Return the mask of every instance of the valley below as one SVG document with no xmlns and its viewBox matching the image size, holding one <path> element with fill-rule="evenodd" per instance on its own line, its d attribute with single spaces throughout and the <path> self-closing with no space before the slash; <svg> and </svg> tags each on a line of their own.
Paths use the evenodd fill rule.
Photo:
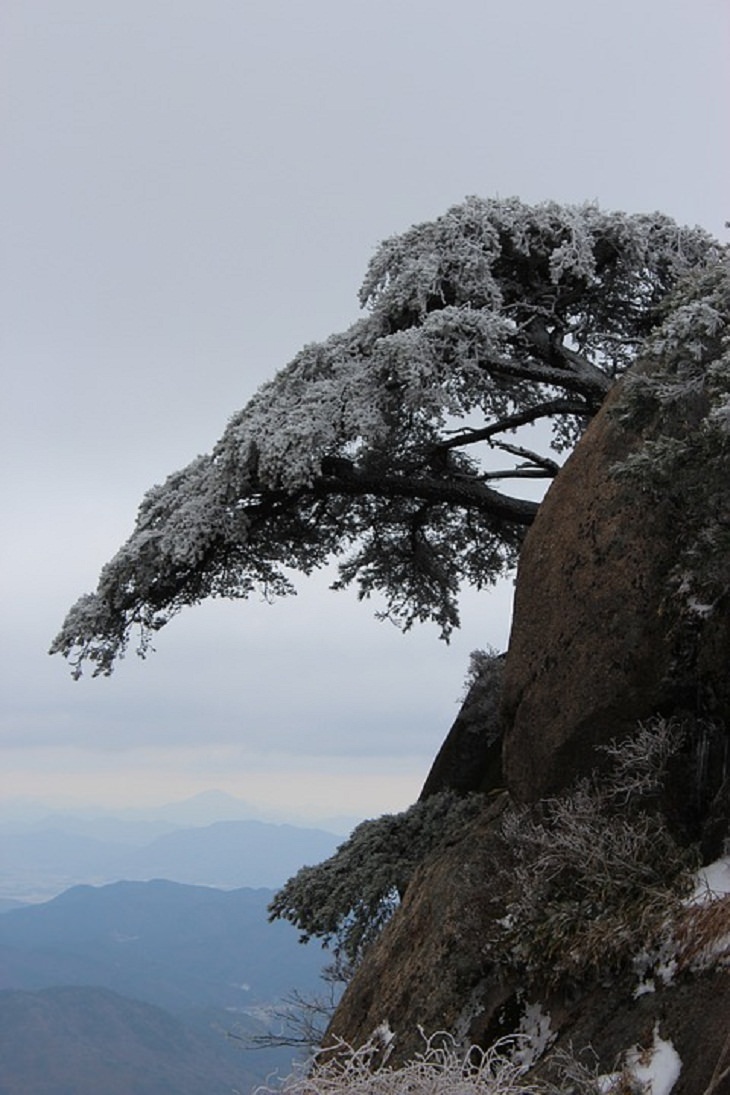
<svg viewBox="0 0 730 1095">
<path fill-rule="evenodd" d="M 330 855 L 341 838 L 324 830 L 238 819 L 178 828 L 166 822 L 67 818 L 46 818 L 30 826 L 9 826 L 0 835 L 0 1095 L 49 1095 L 133 1092 L 143 1095 L 204 1095 L 250 1091 L 273 1073 L 286 1076 L 302 1049 L 276 1045 L 292 994 L 307 1000 L 325 994 L 321 971 L 331 957 L 315 943 L 304 946 L 289 923 L 269 923 L 267 909 L 277 887 L 305 863 L 314 863 Z"/>
</svg>

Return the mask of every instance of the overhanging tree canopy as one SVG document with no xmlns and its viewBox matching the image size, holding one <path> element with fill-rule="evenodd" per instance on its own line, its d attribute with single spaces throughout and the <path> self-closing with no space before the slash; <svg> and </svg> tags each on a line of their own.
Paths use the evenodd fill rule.
<svg viewBox="0 0 730 1095">
<path fill-rule="evenodd" d="M 718 244 L 702 229 L 681 228 L 667 216 L 605 213 L 593 205 L 569 206 L 471 198 L 433 222 L 419 225 L 381 245 L 370 264 L 359 298 L 368 314 L 343 333 L 306 347 L 233 418 L 211 454 L 197 459 L 145 496 L 131 537 L 102 572 L 97 590 L 74 605 L 51 649 L 70 658 L 77 676 L 86 659 L 97 673 L 109 673 L 136 628 L 142 654 L 154 633 L 183 607 L 213 596 L 240 598 L 260 589 L 267 597 L 293 592 L 288 570 L 309 573 L 335 558 L 341 559 L 338 587 L 357 582 L 361 596 L 384 593 L 388 614 L 407 628 L 416 620 L 435 619 L 445 637 L 458 623 L 457 597 L 462 581 L 483 588 L 511 568 L 538 506 L 497 486 L 527 477 L 554 477 L 557 453 L 571 446 L 658 320 L 661 301 L 687 272 L 715 262 Z M 546 419 L 552 422 L 552 443 L 539 452 L 514 432 Z M 484 458 L 497 453 L 505 462 L 503 468 Z"/>
</svg>

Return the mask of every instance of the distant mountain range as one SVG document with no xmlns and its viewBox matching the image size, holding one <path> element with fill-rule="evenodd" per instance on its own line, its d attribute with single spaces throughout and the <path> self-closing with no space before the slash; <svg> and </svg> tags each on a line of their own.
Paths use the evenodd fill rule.
<svg viewBox="0 0 730 1095">
<path fill-rule="evenodd" d="M 305 998 L 322 995 L 320 973 L 329 958 L 317 945 L 300 946 L 296 930 L 284 922 L 267 923 L 267 907 L 276 889 L 302 866 L 327 859 L 344 837 L 333 832 L 236 817 L 202 821 L 245 806 L 217 792 L 160 810 L 156 815 L 14 817 L 0 814 L 0 1095 L 172 1095 L 220 1095 L 251 1091 L 274 1071 L 289 1073 L 295 1051 L 289 1048 L 250 1049 L 251 1039 L 266 1034 L 290 992 Z"/>
<path fill-rule="evenodd" d="M 102 988 L 55 987 L 38 993 L 0 991 L 0 1092 L 4 1095 L 138 1095 L 230 1095 L 234 1092 L 250 1092 L 260 1079 L 258 1073 L 250 1073 L 241 1057 L 236 1057 L 229 1045 L 192 1031 L 162 1009 L 122 997 Z"/>
<path fill-rule="evenodd" d="M 267 909 L 273 890 L 244 888 L 228 891 L 161 881 L 119 882 L 102 887 L 78 886 L 45 903 L 12 910 L 0 915 L 0 988 L 41 989 L 56 984 L 99 985 L 182 1014 L 190 1009 L 211 1006 L 234 1013 L 279 998 L 294 986 L 314 988 L 327 955 L 316 945 L 300 945 L 296 930 L 286 922 L 268 923 Z"/>
<path fill-rule="evenodd" d="M 78 886 L 45 903 L 10 910 L 0 915 L 0 1091 L 4 1095 L 72 1092 L 76 1095 L 135 1091 L 135 1095 L 214 1095 L 218 1092 L 248 1091 L 274 1068 L 286 1073 L 291 1066 L 292 1050 L 232 1049 L 268 1029 L 273 1006 L 294 989 L 305 997 L 321 992 L 320 971 L 329 956 L 315 945 L 302 946 L 290 924 L 267 922 L 267 906 L 273 890 L 245 888 L 227 891 L 157 880 L 150 882 L 119 882 L 102 887 Z"/>
<path fill-rule="evenodd" d="M 121 879 L 142 880 L 165 878 L 194 885 L 207 885 L 227 888 L 280 886 L 303 865 L 320 862 L 331 854 L 343 838 L 331 832 L 249 820 L 218 821 L 210 825 L 183 829 L 170 828 L 162 832 L 151 823 L 114 821 L 103 826 L 98 819 L 50 818 L 41 826 L 0 831 L 0 898 L 30 901 L 47 899 L 78 883 L 100 884 Z"/>
<path fill-rule="evenodd" d="M 275 815 L 271 811 L 264 813 L 245 800 L 219 790 L 212 789 L 181 800 L 153 806 L 117 808 L 113 810 L 80 807 L 74 800 L 62 805 L 27 799 L 4 800 L 0 805 L 0 830 L 25 830 L 32 827 L 47 827 L 49 822 L 61 822 L 64 829 L 79 822 L 83 827 L 91 821 L 102 828 L 104 837 L 114 838 L 124 827 L 124 840 L 132 837 L 136 827 L 141 832 L 154 830 L 153 836 L 173 828 L 202 826 L 225 820 L 256 820 L 276 824 L 289 824 L 304 828 L 317 828 L 343 835 L 351 831 L 361 818 L 357 816 L 320 817 L 315 819 L 292 815 L 284 808 Z"/>
</svg>

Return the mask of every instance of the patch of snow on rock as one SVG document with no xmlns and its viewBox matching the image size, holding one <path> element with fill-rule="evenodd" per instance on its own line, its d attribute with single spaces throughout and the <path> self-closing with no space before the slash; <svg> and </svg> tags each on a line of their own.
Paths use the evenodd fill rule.
<svg viewBox="0 0 730 1095">
<path fill-rule="evenodd" d="M 382 1041 L 386 1045 L 390 1043 L 395 1036 L 387 1020 L 385 1020 L 375 1029 L 372 1036 L 374 1040 Z"/>
<path fill-rule="evenodd" d="M 522 1044 L 514 1054 L 514 1059 L 517 1064 L 526 1069 L 530 1068 L 542 1055 L 557 1035 L 551 1030 L 551 1019 L 549 1014 L 543 1011 L 539 1003 L 527 1004 L 517 1032 Z"/>
<path fill-rule="evenodd" d="M 689 901 L 690 904 L 702 904 L 730 894 L 730 856 L 725 856 L 702 868 L 697 873 L 697 880 L 695 889 Z"/>
<path fill-rule="evenodd" d="M 641 1084 L 648 1095 L 669 1095 L 678 1079 L 681 1069 L 681 1061 L 671 1041 L 662 1039 L 658 1034 L 658 1024 L 654 1029 L 653 1045 L 651 1050 L 641 1050 L 635 1047 L 627 1052 L 627 1068 L 633 1078 Z"/>
</svg>

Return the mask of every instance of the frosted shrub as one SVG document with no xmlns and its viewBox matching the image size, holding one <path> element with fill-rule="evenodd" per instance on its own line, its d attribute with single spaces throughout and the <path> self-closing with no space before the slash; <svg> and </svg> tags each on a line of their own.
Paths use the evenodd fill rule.
<svg viewBox="0 0 730 1095">
<path fill-rule="evenodd" d="M 489 947 L 498 963 L 519 970 L 531 982 L 546 985 L 618 969 L 651 939 L 660 934 L 668 916 L 691 886 L 694 852 L 677 845 L 660 813 L 648 800 L 659 788 L 668 759 L 679 747 L 681 734 L 672 723 L 661 720 L 640 728 L 636 737 L 610 747 L 613 773 L 581 780 L 570 793 L 527 807 L 510 809 L 502 819 L 502 836 L 505 853 L 499 884 L 506 896 L 506 914 L 498 923 Z"/>
<path fill-rule="evenodd" d="M 439 848 L 474 817 L 483 804 L 484 798 L 477 794 L 462 797 L 450 792 L 440 792 L 400 813 L 362 822 L 329 859 L 316 866 L 305 866 L 277 893 L 269 907 L 271 919 L 287 919 L 300 930 L 302 942 L 317 936 L 351 962 L 355 962 L 378 935 L 395 910 L 417 866 L 432 852 Z"/>
<path fill-rule="evenodd" d="M 503 691 L 504 655 L 488 645 L 485 649 L 477 649 L 471 652 L 461 701 L 463 705 L 469 703 L 471 709 L 470 718 L 480 718 L 483 724 L 493 725 L 499 721 Z"/>
<path fill-rule="evenodd" d="M 448 1035 L 438 1034 L 428 1040 L 424 1052 L 400 1068 L 387 1065 L 387 1050 L 378 1036 L 356 1051 L 342 1042 L 305 1075 L 294 1075 L 284 1080 L 277 1095 L 403 1095 L 540 1095 L 548 1090 L 542 1085 L 530 1083 L 525 1078 L 525 1068 L 517 1064 L 512 1056 L 515 1041 L 507 1039 L 485 1051 L 473 1046 L 467 1050 L 459 1049 Z"/>
<path fill-rule="evenodd" d="M 254 1095 L 650 1095 L 651 1087 L 634 1078 L 626 1068 L 611 1075 L 600 1075 L 567 1052 L 559 1052 L 551 1061 L 551 1078 L 530 1078 L 527 1066 L 518 1063 L 527 1040 L 519 1036 L 504 1038 L 485 1051 L 477 1046 L 459 1047 L 449 1035 L 439 1033 L 427 1040 L 425 1050 L 403 1066 L 393 1067 L 387 1063 L 389 1031 L 385 1028 L 365 1045 L 356 1050 L 341 1042 L 306 1070 L 287 1077 L 275 1088 L 260 1088 Z"/>
<path fill-rule="evenodd" d="M 691 611 L 702 617 L 711 615 L 730 587 L 730 525 L 728 493 L 730 478 L 730 263 L 726 259 L 711 270 L 690 275 L 665 303 L 666 319 L 644 346 L 643 367 L 628 377 L 615 413 L 633 428 L 652 422 L 651 437 L 612 471 L 636 491 L 674 504 L 684 532 L 668 591 L 668 602 L 675 611 Z"/>
</svg>

